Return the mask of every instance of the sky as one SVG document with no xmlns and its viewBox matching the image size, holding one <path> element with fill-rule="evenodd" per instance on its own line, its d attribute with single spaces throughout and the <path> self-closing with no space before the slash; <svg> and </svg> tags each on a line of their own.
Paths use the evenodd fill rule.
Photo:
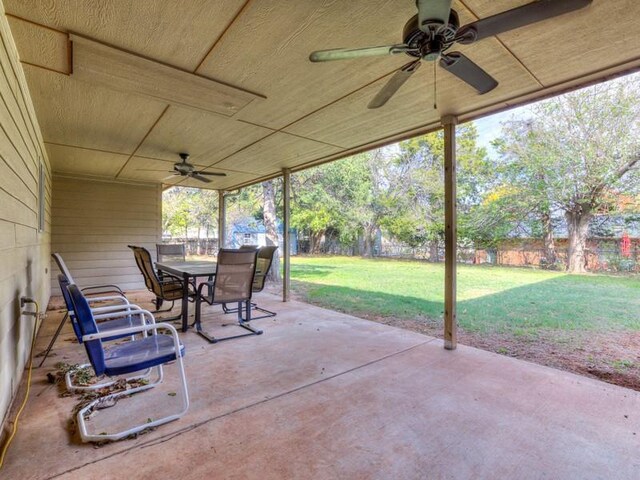
<svg viewBox="0 0 640 480">
<path fill-rule="evenodd" d="M 513 118 L 522 118 L 523 115 L 526 115 L 527 106 L 523 106 L 488 116 L 474 121 L 478 131 L 478 146 L 486 148 L 489 155 L 496 155 L 491 145 L 491 141 L 500 136 L 501 128 L 501 122 L 504 122 Z"/>
<path fill-rule="evenodd" d="M 489 155 L 494 155 L 496 154 L 491 145 L 491 141 L 500 135 L 501 127 L 500 123 L 508 120 L 513 117 L 521 119 L 526 116 L 529 105 L 525 105 L 507 111 L 491 115 L 474 121 L 478 131 L 478 145 L 486 148 Z M 636 82 L 640 81 L 640 72 L 638 72 L 608 81 L 607 83 L 613 83 L 621 81 L 631 80 Z"/>
</svg>

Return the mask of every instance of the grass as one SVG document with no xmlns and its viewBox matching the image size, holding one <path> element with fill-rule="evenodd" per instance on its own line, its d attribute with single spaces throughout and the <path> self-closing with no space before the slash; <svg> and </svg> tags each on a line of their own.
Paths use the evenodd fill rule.
<svg viewBox="0 0 640 480">
<path fill-rule="evenodd" d="M 563 273 L 522 268 L 459 265 L 457 278 L 458 322 L 467 331 L 507 333 L 517 336 L 535 336 L 539 330 L 596 331 L 611 331 L 640 330 L 640 280 L 636 277 L 626 277 L 590 274 L 586 275 L 568 275 Z M 311 302 L 328 308 L 362 316 L 391 317 L 398 319 L 421 319 L 438 321 L 442 318 L 444 294 L 444 265 L 423 262 L 347 257 L 293 257 L 291 271 L 293 289 Z"/>
</svg>

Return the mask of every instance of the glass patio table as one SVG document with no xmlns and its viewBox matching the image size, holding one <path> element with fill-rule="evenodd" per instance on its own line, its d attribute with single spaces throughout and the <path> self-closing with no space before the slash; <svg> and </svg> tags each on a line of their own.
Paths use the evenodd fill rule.
<svg viewBox="0 0 640 480">
<path fill-rule="evenodd" d="M 182 279 L 183 283 L 182 308 L 182 331 L 186 332 L 188 328 L 188 312 L 189 284 L 191 279 L 196 279 L 199 277 L 213 277 L 216 273 L 216 262 L 206 261 L 169 261 L 165 262 L 156 262 L 156 270 L 167 273 Z"/>
</svg>

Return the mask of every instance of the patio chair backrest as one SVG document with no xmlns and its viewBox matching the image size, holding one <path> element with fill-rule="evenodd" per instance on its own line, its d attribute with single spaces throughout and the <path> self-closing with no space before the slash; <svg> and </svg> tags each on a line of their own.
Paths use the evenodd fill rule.
<svg viewBox="0 0 640 480">
<path fill-rule="evenodd" d="M 90 308 L 86 299 L 80 290 L 74 283 L 67 287 L 69 293 L 78 325 L 82 335 L 86 335 L 98 333 L 98 328 Z M 101 340 L 93 340 L 85 341 L 84 344 L 89 360 L 94 370 L 96 376 L 102 375 L 105 371 L 105 359 L 104 352 Z"/>
<path fill-rule="evenodd" d="M 251 299 L 253 278 L 255 274 L 257 251 L 253 249 L 240 250 L 226 249 L 220 249 L 218 253 L 216 273 L 213 288 L 213 301 L 220 303 L 230 303 L 246 301 Z"/>
<path fill-rule="evenodd" d="M 150 254 L 148 250 L 142 247 L 129 245 L 128 247 L 133 250 L 134 256 L 138 267 L 144 278 L 145 284 L 147 288 L 158 297 L 162 297 L 163 294 L 159 279 L 153 266 L 153 262 Z"/>
<path fill-rule="evenodd" d="M 57 265 L 59 269 L 65 276 L 69 282 L 71 284 L 76 283 L 75 282 L 66 265 L 59 253 L 52 253 L 51 255 Z"/>
<path fill-rule="evenodd" d="M 82 343 L 82 335 L 73 309 L 73 305 L 70 294 L 68 290 L 70 283 L 67 277 L 63 274 L 58 274 L 58 281 L 62 294 L 69 317 L 75 334 L 79 342 Z"/>
<path fill-rule="evenodd" d="M 185 261 L 186 257 L 186 251 L 185 244 L 181 244 L 176 243 L 172 244 L 160 243 L 162 244 L 156 244 L 157 256 L 157 262 L 170 261 Z"/>
<path fill-rule="evenodd" d="M 266 246 L 261 248 L 258 252 L 257 258 L 256 273 L 253 284 L 253 291 L 258 292 L 262 291 L 264 287 L 266 279 L 272 265 L 275 252 L 279 248 L 276 246 Z"/>
</svg>

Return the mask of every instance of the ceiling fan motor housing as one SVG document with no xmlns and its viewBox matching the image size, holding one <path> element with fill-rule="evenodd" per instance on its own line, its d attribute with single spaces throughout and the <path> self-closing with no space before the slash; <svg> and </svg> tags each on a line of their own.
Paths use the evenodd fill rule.
<svg viewBox="0 0 640 480">
<path fill-rule="evenodd" d="M 408 45 L 416 49 L 415 51 L 409 51 L 405 54 L 418 58 L 422 58 L 428 61 L 434 61 L 447 49 L 453 44 L 456 33 L 459 27 L 459 20 L 457 12 L 452 9 L 450 13 L 448 25 L 444 25 L 438 21 L 431 23 L 426 23 L 427 27 L 426 32 L 420 29 L 418 15 L 413 16 L 404 26 L 403 35 L 404 44 Z"/>
</svg>

